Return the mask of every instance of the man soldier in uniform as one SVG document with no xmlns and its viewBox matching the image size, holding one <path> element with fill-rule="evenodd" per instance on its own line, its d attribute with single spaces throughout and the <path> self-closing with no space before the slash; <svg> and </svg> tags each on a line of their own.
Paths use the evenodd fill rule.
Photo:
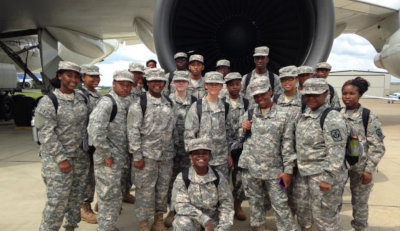
<svg viewBox="0 0 400 231">
<path fill-rule="evenodd" d="M 216 67 L 216 71 L 222 74 L 224 79 L 228 73 L 229 75 L 230 71 L 230 61 L 225 59 L 223 59 L 218 61 L 217 62 Z M 228 91 L 226 87 L 226 85 L 224 82 L 223 86 L 222 90 L 221 90 L 219 95 L 221 98 L 224 97 L 228 97 L 229 95 Z"/>
<path fill-rule="evenodd" d="M 133 75 L 124 69 L 123 71 L 115 71 L 113 75 L 113 90 L 99 101 L 96 107 L 90 115 L 88 130 L 90 137 L 96 150 L 93 156 L 96 182 L 96 186 L 98 194 L 98 214 L 97 218 L 99 226 L 97 230 L 102 231 L 116 230 L 115 225 L 118 219 L 122 201 L 123 195 L 126 191 L 126 179 L 129 168 L 130 160 L 129 155 L 126 123 L 127 111 L 131 102 L 129 97 L 133 84 Z"/>
<path fill-rule="evenodd" d="M 135 85 L 132 90 L 131 93 L 131 94 L 133 98 L 138 97 L 144 93 L 143 88 L 139 86 L 143 85 L 142 80 L 144 77 L 144 67 L 142 64 L 136 63 L 130 63 L 129 66 L 129 72 L 133 74 L 134 76 L 134 81 Z"/>
<path fill-rule="evenodd" d="M 151 68 L 157 68 L 157 62 L 153 59 L 149 59 L 151 60 L 146 61 L 146 67 Z"/>
<path fill-rule="evenodd" d="M 207 93 L 205 88 L 204 87 L 204 79 L 202 76 L 202 72 L 204 69 L 204 59 L 202 55 L 195 54 L 190 56 L 189 61 L 190 79 L 188 91 L 189 94 L 199 99 L 203 98 L 206 94 Z"/>
<path fill-rule="evenodd" d="M 328 94 L 328 95 L 325 100 L 330 106 L 332 108 L 341 108 L 340 101 L 336 91 L 332 86 L 328 84 L 329 89 Z M 330 71 L 332 67 L 329 63 L 323 62 L 317 63 L 315 73 L 317 78 L 321 78 L 326 79 L 329 75 Z"/>
<path fill-rule="evenodd" d="M 188 64 L 188 57 L 186 53 L 182 52 L 179 52 L 174 55 L 174 59 L 176 68 L 172 73 L 167 73 L 166 75 L 167 83 L 163 90 L 163 95 L 167 97 L 169 97 L 175 90 L 175 86 L 172 84 L 173 78 L 177 71 L 186 71 L 188 74 L 189 75 L 190 73 L 187 66 Z"/>
<path fill-rule="evenodd" d="M 297 68 L 298 72 L 298 77 L 297 75 L 298 80 L 298 84 L 297 91 L 299 92 L 303 89 L 303 85 L 306 80 L 314 77 L 314 71 L 312 67 L 308 66 L 301 66 Z"/>
</svg>

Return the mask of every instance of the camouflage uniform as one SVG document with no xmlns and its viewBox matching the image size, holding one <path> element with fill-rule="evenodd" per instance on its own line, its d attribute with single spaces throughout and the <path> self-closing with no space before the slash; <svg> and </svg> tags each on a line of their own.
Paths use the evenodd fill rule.
<svg viewBox="0 0 400 231">
<path fill-rule="evenodd" d="M 322 130 L 320 124 L 320 120 L 321 114 L 330 106 L 325 103 L 321 107 L 314 111 L 309 108 L 307 108 L 297 124 L 296 129 L 296 140 L 297 162 L 301 177 L 303 177 L 302 184 L 297 184 L 293 191 L 297 192 L 295 197 L 297 200 L 297 213 L 299 224 L 302 228 L 311 228 L 312 222 L 305 217 L 310 210 L 309 201 L 311 197 L 311 209 L 314 222 L 318 230 L 341 230 L 340 224 L 339 207 L 342 202 L 342 194 L 347 176 L 347 172 L 344 165 L 344 158 L 347 139 L 349 132 L 343 117 L 338 111 L 331 111 L 327 116 L 324 122 L 324 129 Z M 321 94 L 328 90 L 328 85 L 325 79 L 315 78 L 307 80 L 304 84 L 302 94 Z M 331 190 L 324 192 L 320 191 L 320 181 L 331 185 Z"/>
<path fill-rule="evenodd" d="M 142 72 L 144 75 L 144 66 L 142 64 L 136 63 L 130 63 L 129 66 L 129 71 L 132 72 Z M 144 89 L 140 88 L 137 84 L 139 83 L 136 83 L 136 85 L 133 89 L 132 87 L 131 94 L 132 100 L 137 97 L 141 97 L 139 96 L 145 93 Z"/>
<path fill-rule="evenodd" d="M 202 100 L 202 113 L 201 123 L 199 123 L 200 119 L 198 117 L 197 106 L 197 102 L 192 105 L 187 114 L 185 124 L 185 131 L 184 136 L 185 146 L 187 147 L 189 141 L 196 138 L 207 138 L 212 140 L 212 147 L 210 165 L 221 172 L 222 172 L 225 178 L 229 180 L 229 170 L 227 160 L 229 154 L 228 150 L 228 146 L 231 142 L 234 131 L 233 132 L 228 113 L 228 119 L 225 119 L 225 106 L 222 100 L 218 98 L 217 108 L 213 111 L 209 105 L 208 100 L 204 97 Z M 209 72 L 206 76 L 206 81 L 210 83 L 223 83 L 222 74 L 218 72 Z"/>
<path fill-rule="evenodd" d="M 367 137 L 365 137 L 365 131 L 362 118 L 363 107 L 360 105 L 358 109 L 352 111 L 342 108 L 341 112 L 358 135 L 358 137 L 361 141 L 364 147 L 365 155 L 361 156 L 358 163 L 349 169 L 348 173 L 350 180 L 350 188 L 352 196 L 353 216 L 354 218 L 351 222 L 353 229 L 364 229 L 368 227 L 368 203 L 369 195 L 374 184 L 373 182 L 367 185 L 362 184 L 360 179 L 363 172 L 365 171 L 371 173 L 371 174 L 375 172 L 378 164 L 382 158 L 385 152 L 385 147 L 383 142 L 384 136 L 381 129 L 381 125 L 376 115 L 370 112 L 367 129 Z"/>
<path fill-rule="evenodd" d="M 167 73 L 165 77 L 167 82 L 166 83 L 164 88 L 162 92 L 164 96 L 168 97 L 175 92 L 175 86 L 171 83 L 169 83 L 169 78 L 171 74 L 172 73 Z M 174 55 L 174 60 L 178 59 L 179 58 L 183 58 L 187 59 L 188 57 L 186 53 L 182 52 L 179 52 Z M 174 76 L 178 71 L 183 71 L 181 70 L 176 69 L 173 73 Z M 185 70 L 185 71 L 190 75 L 190 71 L 189 70 Z M 170 86 L 170 88 L 167 87 Z"/>
<path fill-rule="evenodd" d="M 88 177 L 88 181 L 84 203 L 92 203 L 94 198 L 95 188 L 94 166 L 93 161 L 93 156 L 89 155 L 90 160 L 90 164 Z M 87 104 L 89 112 L 88 112 L 90 116 L 90 114 L 93 110 L 102 96 L 103 95 L 100 95 L 96 89 L 94 92 L 88 90 L 85 86 L 81 86 L 83 87 L 78 92 L 87 98 Z M 81 66 L 81 74 L 94 75 L 102 75 L 99 73 L 99 69 L 97 66 L 88 64 L 85 64 Z M 88 142 L 91 144 L 91 141 Z"/>
<path fill-rule="evenodd" d="M 187 189 L 181 173 L 179 174 L 174 183 L 173 194 L 173 206 L 176 213 L 175 219 L 173 225 L 175 231 L 193 231 L 203 229 L 211 220 L 215 231 L 228 231 L 233 224 L 233 209 L 232 196 L 228 182 L 220 172 L 218 172 L 219 178 L 218 189 L 214 182 L 217 178 L 209 166 L 207 175 L 199 177 L 194 168 L 190 166 L 188 177 L 190 184 Z M 189 142 L 188 151 L 192 151 L 202 149 L 210 150 L 210 140 L 206 139 L 194 139 Z"/>
<path fill-rule="evenodd" d="M 186 99 L 183 101 L 177 97 L 175 93 L 172 93 L 170 99 L 172 100 L 173 104 L 174 117 L 176 121 L 175 123 L 174 134 L 173 133 L 174 145 L 176 154 L 173 160 L 173 172 L 170 183 L 168 193 L 168 204 L 171 204 L 171 195 L 173 184 L 175 180 L 177 175 L 184 170 L 190 167 L 190 159 L 188 154 L 185 149 L 184 141 L 184 137 L 185 123 L 186 115 L 192 103 L 191 96 L 186 93 Z M 189 81 L 189 76 L 187 72 L 183 71 L 179 71 L 175 73 L 173 81 L 182 80 Z"/>
<path fill-rule="evenodd" d="M 43 213 L 43 218 L 39 230 L 59 230 L 65 216 L 66 220 L 64 227 L 77 228 L 81 218 L 80 212 L 81 204 L 84 198 L 89 165 L 89 160 L 88 156 L 81 148 L 84 136 L 86 135 L 86 127 L 88 110 L 83 97 L 79 94 L 63 94 L 57 88 L 54 92 L 58 102 L 58 107 L 57 112 L 50 98 L 46 95 L 40 100 L 35 112 L 35 125 L 38 129 L 38 136 L 40 143 L 40 153 L 42 164 L 42 177 L 46 186 L 47 201 Z M 59 70 L 72 70 L 79 73 L 80 70 L 79 66 L 71 62 L 61 61 L 59 64 Z M 71 171 L 67 173 L 62 172 L 58 164 L 67 159 L 71 166 Z"/>
<path fill-rule="evenodd" d="M 294 124 L 290 119 L 289 114 L 279 106 L 275 105 L 268 113 L 262 114 L 258 106 L 253 111 L 251 130 L 251 136 L 246 138 L 243 147 L 243 151 L 239 161 L 239 167 L 243 168 L 243 183 L 249 202 L 251 212 L 250 223 L 252 227 L 258 227 L 263 226 L 266 221 L 265 206 L 264 208 L 265 191 L 268 192 L 275 215 L 278 230 L 297 230 L 288 206 L 288 199 L 285 191 L 281 189 L 277 182 L 278 176 L 282 173 L 292 174 L 296 157 L 294 149 Z M 270 88 L 269 80 L 266 78 L 259 78 L 252 83 L 249 87 L 252 93 L 251 98 L 255 95 L 267 92 Z M 241 124 L 248 119 L 248 111 L 241 119 Z M 240 126 L 239 131 L 239 136 L 244 137 L 243 130 Z"/>
<path fill-rule="evenodd" d="M 204 86 L 205 82 L 203 77 L 201 77 L 198 81 L 197 86 L 194 86 L 191 80 L 189 83 L 189 86 L 187 90 L 189 94 L 199 99 L 203 98 L 207 93 L 207 91 Z M 191 55 L 189 59 L 189 63 L 193 61 L 198 61 L 203 63 L 204 65 L 204 60 L 203 56 L 195 54 L 196 55 Z M 189 79 L 192 77 L 190 76 L 188 77 L 190 77 Z"/>
<path fill-rule="evenodd" d="M 221 59 L 223 60 L 218 60 L 216 66 L 216 68 L 221 67 L 226 67 L 230 68 L 230 61 L 225 59 Z M 219 95 L 220 98 L 227 97 L 229 97 L 229 93 L 226 86 L 226 82 L 225 84 L 224 82 L 223 87 L 220 92 Z M 225 80 L 225 76 L 223 76 L 224 78 Z"/>
<path fill-rule="evenodd" d="M 97 218 L 99 226 L 97 230 L 115 230 L 115 225 L 118 219 L 120 208 L 121 208 L 122 196 L 125 191 L 125 187 L 126 177 L 129 177 L 127 172 L 130 164 L 129 159 L 128 144 L 126 122 L 127 112 L 130 102 L 130 97 L 120 97 L 113 90 L 109 94 L 113 97 L 117 105 L 117 113 L 112 123 L 110 120 L 113 104 L 110 98 L 104 97 L 99 101 L 96 107 L 90 116 L 88 131 L 96 150 L 94 154 L 94 166 L 96 182 L 96 186 L 98 194 L 98 211 Z M 127 71 L 116 71 L 114 74 L 114 81 L 129 81 L 133 83 L 133 75 Z M 111 157 L 114 159 L 114 164 L 110 167 L 105 165 L 104 160 Z"/>
<path fill-rule="evenodd" d="M 331 103 L 330 100 L 330 96 L 331 98 L 330 91 L 328 91 L 328 94 L 325 100 L 326 104 L 327 102 L 329 106 L 333 108 L 341 108 L 340 100 L 335 89 L 334 90 L 334 95 Z M 322 69 L 322 68 L 331 70 L 332 68 L 333 67 L 329 64 L 325 62 L 321 62 L 317 64 L 315 69 Z"/>
<path fill-rule="evenodd" d="M 174 145 L 172 136 L 175 122 L 174 113 L 169 101 L 163 96 L 160 98 L 155 98 L 148 91 L 147 96 L 147 107 L 144 113 L 140 105 L 140 98 L 135 99 L 129 108 L 128 119 L 128 134 L 130 151 L 133 155 L 133 160 L 136 161 L 144 160 L 146 166 L 142 169 L 133 168 L 133 182 L 136 186 L 136 214 L 139 221 L 146 221 L 156 214 L 162 214 L 167 212 L 167 196 L 169 184 L 171 178 L 173 165 L 173 159 L 175 155 L 174 149 Z M 163 69 L 151 69 L 146 77 L 148 81 L 160 80 L 165 81 L 165 75 Z"/>
</svg>

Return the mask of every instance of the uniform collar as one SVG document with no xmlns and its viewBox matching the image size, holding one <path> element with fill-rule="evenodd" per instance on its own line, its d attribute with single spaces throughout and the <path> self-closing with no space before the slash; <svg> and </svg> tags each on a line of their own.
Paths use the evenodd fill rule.
<svg viewBox="0 0 400 231">
<path fill-rule="evenodd" d="M 188 177 L 190 181 L 199 184 L 206 184 L 206 183 L 215 181 L 217 178 L 214 173 L 210 166 L 208 166 L 208 173 L 202 177 L 196 177 L 197 174 L 193 166 L 192 165 L 189 169 L 189 172 Z"/>
</svg>

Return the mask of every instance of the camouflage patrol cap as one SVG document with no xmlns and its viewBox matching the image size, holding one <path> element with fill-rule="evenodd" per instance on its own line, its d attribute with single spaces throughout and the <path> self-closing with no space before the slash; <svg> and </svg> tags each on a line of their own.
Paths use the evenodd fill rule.
<svg viewBox="0 0 400 231">
<path fill-rule="evenodd" d="M 118 70 L 113 73 L 113 77 L 114 81 L 128 81 L 133 83 L 134 82 L 134 78 L 133 74 L 126 70 Z"/>
<path fill-rule="evenodd" d="M 189 63 L 191 63 L 193 61 L 198 61 L 204 64 L 204 58 L 203 56 L 198 54 L 193 54 L 195 55 L 191 55 L 189 59 Z"/>
<path fill-rule="evenodd" d="M 75 71 L 79 73 L 80 73 L 81 69 L 80 66 L 72 62 L 68 61 L 60 61 L 58 65 L 58 70 L 70 70 Z"/>
<path fill-rule="evenodd" d="M 217 60 L 216 68 L 223 66 L 230 67 L 230 61 L 225 59 L 223 59 L 218 61 Z"/>
<path fill-rule="evenodd" d="M 165 77 L 165 73 L 164 69 L 160 68 L 151 68 L 146 71 L 146 77 L 147 81 L 154 81 L 158 80 L 163 81 L 167 81 L 167 79 Z"/>
<path fill-rule="evenodd" d="M 223 76 L 221 73 L 214 71 L 210 72 L 208 72 L 206 73 L 204 79 L 205 77 L 205 83 L 218 83 L 222 84 L 224 83 Z"/>
<path fill-rule="evenodd" d="M 133 62 L 129 64 L 129 71 L 134 72 L 139 72 L 144 73 L 144 67 L 143 65 L 138 63 L 133 63 Z"/>
<path fill-rule="evenodd" d="M 188 58 L 186 53 L 182 52 L 179 52 L 174 55 L 174 59 L 182 58 L 186 58 L 187 59 Z"/>
<path fill-rule="evenodd" d="M 259 46 L 261 47 L 256 47 L 254 53 L 253 57 L 254 55 L 254 57 L 259 56 L 268 56 L 269 54 L 269 48 L 266 46 Z"/>
<path fill-rule="evenodd" d="M 211 140 L 210 140 L 206 138 L 196 138 L 198 139 L 193 139 L 189 141 L 188 146 L 188 152 L 191 153 L 193 151 L 203 149 L 203 150 L 207 150 L 211 151 L 210 146 L 211 148 Z"/>
<path fill-rule="evenodd" d="M 225 81 L 225 83 L 227 83 L 232 80 L 239 79 L 237 80 L 241 80 L 242 78 L 241 74 L 237 72 L 232 72 L 228 74 L 227 74 L 224 79 Z"/>
<path fill-rule="evenodd" d="M 303 85 L 303 90 L 300 92 L 304 95 L 305 94 L 322 94 L 328 90 L 328 84 L 326 80 L 322 78 L 311 78 L 307 80 L 306 80 Z"/>
<path fill-rule="evenodd" d="M 189 78 L 189 72 L 187 71 L 175 71 L 174 74 L 173 80 L 171 81 L 176 81 L 181 80 L 189 82 L 190 81 Z"/>
<path fill-rule="evenodd" d="M 293 66 L 288 66 L 284 67 L 279 70 L 279 78 L 290 77 L 297 77 L 298 73 L 297 67 L 292 65 Z"/>
<path fill-rule="evenodd" d="M 264 93 L 268 91 L 271 87 L 270 83 L 269 78 L 265 77 L 260 77 L 255 79 L 249 84 L 250 94 L 251 98 L 252 97 L 255 95 Z"/>
<path fill-rule="evenodd" d="M 99 67 L 94 65 L 88 64 L 83 64 L 81 67 L 81 74 L 92 75 L 102 75 L 99 72 Z"/>
<path fill-rule="evenodd" d="M 301 66 L 297 68 L 298 70 L 298 75 L 303 74 L 313 74 L 314 72 L 313 68 L 309 66 Z"/>
<path fill-rule="evenodd" d="M 316 65 L 316 69 L 327 69 L 331 70 L 332 68 L 332 67 L 329 63 L 323 62 L 321 62 Z"/>
</svg>

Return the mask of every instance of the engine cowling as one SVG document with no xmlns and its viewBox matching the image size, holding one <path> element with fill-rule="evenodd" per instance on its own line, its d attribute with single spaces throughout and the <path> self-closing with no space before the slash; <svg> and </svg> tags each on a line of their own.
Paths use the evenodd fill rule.
<svg viewBox="0 0 400 231">
<path fill-rule="evenodd" d="M 334 40 L 335 22 L 334 5 L 332 0 L 284 0 L 250 0 L 158 0 L 155 7 L 154 20 L 154 40 L 159 62 L 168 72 L 175 69 L 173 55 L 177 52 L 185 52 L 189 54 L 202 54 L 205 59 L 205 71 L 214 70 L 216 62 L 220 59 L 227 59 L 231 61 L 231 70 L 245 74 L 254 68 L 253 56 L 254 48 L 258 46 L 268 46 L 270 49 L 268 69 L 278 73 L 279 68 L 289 65 L 307 65 L 314 66 L 317 62 L 324 61 L 328 58 Z"/>
</svg>

